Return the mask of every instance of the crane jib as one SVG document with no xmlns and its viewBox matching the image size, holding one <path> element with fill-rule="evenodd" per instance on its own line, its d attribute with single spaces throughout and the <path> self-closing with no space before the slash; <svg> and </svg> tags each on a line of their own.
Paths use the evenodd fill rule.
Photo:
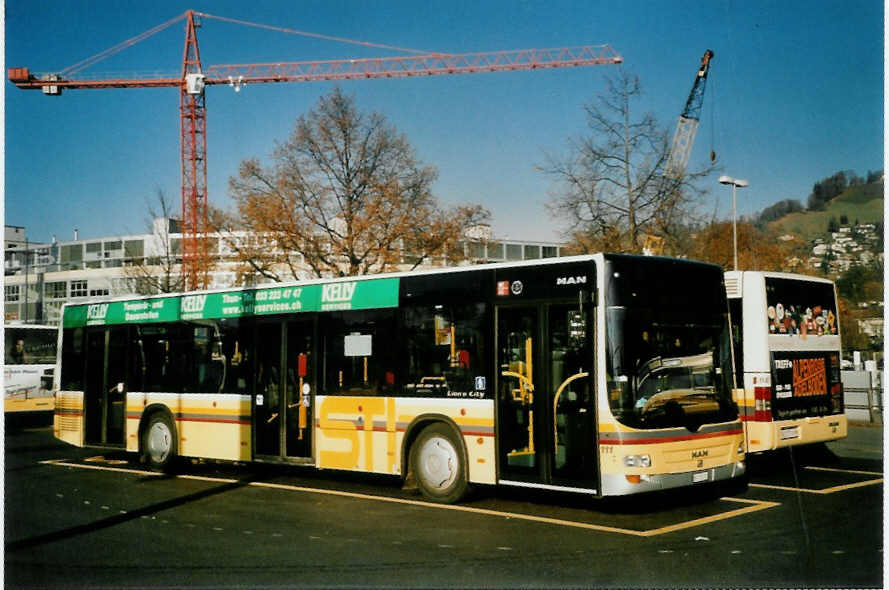
<svg viewBox="0 0 889 590">
<path fill-rule="evenodd" d="M 257 83 L 294 82 L 460 74 L 620 64 L 624 59 L 607 45 L 546 49 L 531 49 L 468 54 L 432 54 L 390 58 L 334 60 L 292 63 L 248 64 L 202 67 L 198 46 L 197 31 L 199 18 L 209 18 L 285 32 L 390 49 L 400 49 L 391 46 L 354 41 L 224 18 L 190 10 L 179 16 L 60 71 L 37 75 L 22 67 L 9 68 L 8 79 L 20 89 L 41 89 L 45 95 L 58 96 L 65 89 L 141 88 L 176 87 L 180 89 L 182 192 L 182 209 L 185 220 L 182 243 L 182 276 L 187 290 L 207 287 L 206 255 L 200 235 L 206 233 L 207 224 L 205 219 L 207 198 L 205 85 L 229 84 L 238 92 L 244 84 Z M 183 19 L 186 23 L 185 50 L 180 75 L 136 78 L 115 77 L 91 78 L 76 73 L 128 48 Z"/>
</svg>

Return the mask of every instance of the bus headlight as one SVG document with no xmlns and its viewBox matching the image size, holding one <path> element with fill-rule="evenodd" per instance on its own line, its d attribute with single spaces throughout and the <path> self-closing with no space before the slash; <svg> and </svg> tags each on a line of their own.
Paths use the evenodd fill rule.
<svg viewBox="0 0 889 590">
<path fill-rule="evenodd" d="M 651 460 L 650 456 L 646 454 L 647 455 L 630 455 L 624 456 L 623 460 L 626 467 L 644 467 L 646 468 L 651 466 Z"/>
</svg>

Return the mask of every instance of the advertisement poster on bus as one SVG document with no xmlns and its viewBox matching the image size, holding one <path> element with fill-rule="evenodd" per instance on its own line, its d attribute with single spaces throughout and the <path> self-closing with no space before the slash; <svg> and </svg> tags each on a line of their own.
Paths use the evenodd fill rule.
<svg viewBox="0 0 889 590">
<path fill-rule="evenodd" d="M 776 351 L 773 356 L 774 376 L 774 386 L 773 413 L 776 419 L 789 419 L 803 416 L 832 414 L 842 412 L 842 386 L 840 380 L 840 361 L 838 352 L 802 352 Z"/>
</svg>

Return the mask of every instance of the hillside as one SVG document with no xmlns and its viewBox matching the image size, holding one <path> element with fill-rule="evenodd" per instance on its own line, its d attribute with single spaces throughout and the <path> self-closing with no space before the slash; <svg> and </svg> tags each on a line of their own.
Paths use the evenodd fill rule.
<svg viewBox="0 0 889 590">
<path fill-rule="evenodd" d="M 823 211 L 806 211 L 791 213 L 769 223 L 769 227 L 781 233 L 790 233 L 798 235 L 806 241 L 810 241 L 823 234 L 827 231 L 828 223 L 832 217 L 839 221 L 844 214 L 851 224 L 857 220 L 861 223 L 874 223 L 883 222 L 883 216 L 884 204 L 882 183 L 871 183 L 850 188 L 831 200 Z"/>
</svg>

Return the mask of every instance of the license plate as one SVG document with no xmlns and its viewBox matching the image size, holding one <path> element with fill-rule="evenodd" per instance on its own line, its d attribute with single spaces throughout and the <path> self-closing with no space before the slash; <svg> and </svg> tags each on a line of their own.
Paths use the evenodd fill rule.
<svg viewBox="0 0 889 590">
<path fill-rule="evenodd" d="M 709 472 L 705 471 L 704 472 L 700 472 L 696 473 L 693 474 L 693 483 L 703 482 L 708 480 L 708 473 Z"/>
<path fill-rule="evenodd" d="M 800 437 L 800 432 L 798 426 L 794 426 L 792 427 L 787 427 L 781 428 L 780 436 L 781 440 L 795 439 Z"/>
</svg>

